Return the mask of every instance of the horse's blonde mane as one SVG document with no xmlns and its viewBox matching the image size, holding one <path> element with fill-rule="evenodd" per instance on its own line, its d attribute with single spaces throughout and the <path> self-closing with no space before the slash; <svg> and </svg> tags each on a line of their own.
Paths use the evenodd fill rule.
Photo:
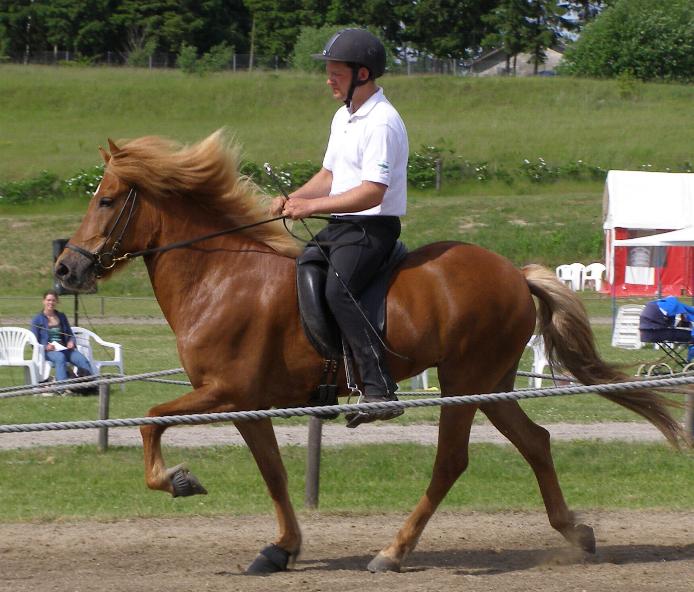
<svg viewBox="0 0 694 592">
<path fill-rule="evenodd" d="M 218 130 L 206 138 L 195 144 L 187 146 L 156 136 L 146 136 L 128 142 L 112 152 L 107 169 L 124 181 L 157 198 L 177 196 L 198 201 L 205 208 L 239 226 L 263 221 L 269 217 L 267 205 L 262 202 L 260 189 L 249 179 L 239 173 L 239 148 L 226 138 L 223 130 Z M 244 230 L 245 234 L 269 246 L 280 254 L 295 257 L 299 252 L 299 246 L 280 221 L 275 221 Z"/>
</svg>

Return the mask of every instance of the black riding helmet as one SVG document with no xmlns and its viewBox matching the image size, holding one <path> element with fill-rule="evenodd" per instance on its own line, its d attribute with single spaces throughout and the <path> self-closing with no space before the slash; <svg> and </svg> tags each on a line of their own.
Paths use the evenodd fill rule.
<svg viewBox="0 0 694 592">
<path fill-rule="evenodd" d="M 386 51 L 381 41 L 374 35 L 367 30 L 355 28 L 346 28 L 335 33 L 326 44 L 321 54 L 312 54 L 312 58 L 327 61 L 333 61 L 346 62 L 352 66 L 352 82 L 345 103 L 349 109 L 355 87 L 363 85 L 366 81 L 358 81 L 358 71 L 360 67 L 366 67 L 369 72 L 369 79 L 376 79 L 384 74 L 386 63 Z"/>
</svg>

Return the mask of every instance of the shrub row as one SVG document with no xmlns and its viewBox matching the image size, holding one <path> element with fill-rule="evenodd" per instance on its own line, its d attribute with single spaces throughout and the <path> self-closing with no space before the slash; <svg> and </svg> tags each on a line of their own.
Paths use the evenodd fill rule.
<svg viewBox="0 0 694 592">
<path fill-rule="evenodd" d="M 484 162 L 473 162 L 456 155 L 450 149 L 433 146 L 425 146 L 411 154 L 408 167 L 408 181 L 411 186 L 420 189 L 435 189 L 445 184 L 471 181 L 481 183 L 496 180 L 512 185 L 516 182 L 528 180 L 534 183 L 550 183 L 561 179 L 582 180 L 600 180 L 605 178 L 607 172 L 605 168 L 579 160 L 561 165 L 552 165 L 540 157 L 532 161 L 527 159 L 514 169 Z M 93 194 L 103 175 L 103 167 L 99 165 L 82 171 L 63 181 L 57 175 L 44 171 L 34 177 L 19 181 L 0 183 L 0 204 L 24 204 Z M 287 192 L 295 189 L 312 177 L 321 166 L 311 161 L 287 162 L 275 169 L 277 180 Z M 251 162 L 243 162 L 241 172 L 254 180 L 265 193 L 275 194 L 279 191 L 276 182 L 268 177 L 261 166 Z M 688 161 L 681 165 L 663 169 L 667 172 L 694 172 L 694 165 Z M 654 170 L 651 164 L 640 165 L 639 170 Z"/>
</svg>

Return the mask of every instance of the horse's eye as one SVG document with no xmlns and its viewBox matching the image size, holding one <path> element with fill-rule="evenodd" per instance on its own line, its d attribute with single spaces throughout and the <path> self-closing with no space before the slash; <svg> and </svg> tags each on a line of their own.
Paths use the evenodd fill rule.
<svg viewBox="0 0 694 592">
<path fill-rule="evenodd" d="M 102 197 L 99 202 L 99 207 L 111 207 L 113 203 L 113 199 L 109 197 Z"/>
</svg>

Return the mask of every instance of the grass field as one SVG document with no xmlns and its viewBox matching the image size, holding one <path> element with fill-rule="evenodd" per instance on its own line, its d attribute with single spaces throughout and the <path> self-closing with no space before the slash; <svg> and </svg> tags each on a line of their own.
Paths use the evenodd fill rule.
<svg viewBox="0 0 694 592">
<path fill-rule="evenodd" d="M 538 263 L 553 267 L 561 263 L 582 260 L 587 264 L 602 259 L 601 185 L 559 188 L 554 186 L 546 187 L 534 194 L 470 194 L 463 196 L 411 195 L 408 214 L 404 217 L 402 238 L 410 249 L 438 240 L 460 240 L 477 244 L 509 257 L 515 264 Z M 5 230 L 0 235 L 0 251 L 2 258 L 0 265 L 0 295 L 7 296 L 40 294 L 52 284 L 52 239 L 69 237 L 78 226 L 87 204 L 86 200 L 60 204 L 50 212 L 36 208 L 0 206 L 0 222 Z M 151 290 L 143 263 L 139 259 L 99 288 L 104 295 L 152 296 Z"/>
<path fill-rule="evenodd" d="M 141 450 L 134 448 L 113 448 L 106 454 L 97 454 L 92 446 L 0 451 L 0 521 L 45 520 L 78 518 L 107 519 L 123 517 L 271 513 L 270 500 L 248 450 L 240 446 L 197 449 L 176 449 L 168 452 L 173 462 L 185 459 L 211 494 L 204 496 L 172 499 L 169 495 L 147 490 L 143 482 Z M 694 456 L 690 453 L 677 454 L 661 444 L 582 443 L 556 443 L 553 448 L 557 468 L 567 500 L 573 508 L 651 508 L 694 509 Z M 355 512 L 405 511 L 411 508 L 427 486 L 434 457 L 435 447 L 410 444 L 357 446 L 324 449 L 321 467 L 321 512 Z M 493 511 L 509 509 L 540 509 L 543 505 L 531 470 L 515 450 L 507 446 L 472 444 L 469 469 L 448 495 L 441 508 Z M 305 448 L 287 447 L 282 450 L 289 474 L 292 498 L 299 508 L 303 501 Z"/>
<path fill-rule="evenodd" d="M 1 65 L 0 74 L 0 181 L 29 177 L 44 169 L 66 176 L 100 162 L 96 148 L 108 138 L 130 138 L 151 134 L 166 135 L 185 142 L 197 140 L 218 128 L 227 125 L 243 147 L 246 158 L 257 163 L 302 160 L 321 161 L 331 116 L 336 107 L 321 76 L 288 72 L 247 74 L 222 73 L 203 77 L 187 76 L 179 71 L 154 71 L 125 68 L 73 68 Z M 464 78 L 444 76 L 385 76 L 382 83 L 390 99 L 400 111 L 407 124 L 412 151 L 426 144 L 452 148 L 457 155 L 472 161 L 518 167 L 524 159 L 563 163 L 581 159 L 607 168 L 672 167 L 694 161 L 692 150 L 694 86 L 688 85 L 637 84 L 635 93 L 624 93 L 619 82 L 553 78 Z"/>
</svg>

